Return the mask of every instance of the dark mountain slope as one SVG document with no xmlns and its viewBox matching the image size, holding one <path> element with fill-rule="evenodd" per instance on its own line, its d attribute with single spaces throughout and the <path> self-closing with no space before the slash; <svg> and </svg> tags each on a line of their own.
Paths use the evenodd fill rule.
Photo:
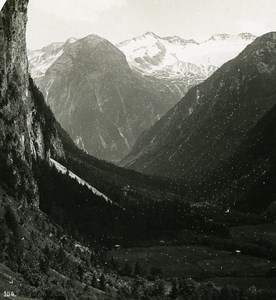
<svg viewBox="0 0 276 300">
<path fill-rule="evenodd" d="M 269 33 L 259 38 L 245 49 L 238 57 L 224 65 L 203 83 L 191 89 L 183 99 L 150 130 L 142 135 L 134 147 L 130 155 L 123 160 L 121 165 L 150 174 L 161 174 L 168 176 L 185 178 L 187 182 L 199 183 L 204 181 L 212 171 L 218 167 L 236 151 L 248 133 L 257 123 L 272 107 L 275 103 L 276 83 L 276 55 L 276 33 Z"/>
<path fill-rule="evenodd" d="M 210 175 L 200 186 L 194 187 L 193 191 L 196 191 L 196 197 L 207 200 L 211 198 L 220 201 L 225 205 L 231 207 L 235 207 L 239 209 L 263 212 L 270 203 L 275 202 L 276 188 L 275 190 L 276 153 L 275 149 L 276 141 L 276 106 L 274 105 L 272 109 L 266 114 L 248 134 L 246 138 L 235 153 Z M 276 94 L 274 97 L 276 101 Z"/>
<path fill-rule="evenodd" d="M 140 133 L 150 127 L 179 100 L 179 90 L 165 86 L 157 79 L 144 77 L 131 70 L 123 53 L 106 40 L 95 35 L 91 35 L 71 44 L 66 44 L 63 48 L 64 53 L 59 57 L 47 71 L 44 77 L 40 78 L 38 82 L 40 88 L 60 124 L 67 131 L 78 146 L 94 156 L 111 161 L 117 161 L 129 152 Z"/>
</svg>

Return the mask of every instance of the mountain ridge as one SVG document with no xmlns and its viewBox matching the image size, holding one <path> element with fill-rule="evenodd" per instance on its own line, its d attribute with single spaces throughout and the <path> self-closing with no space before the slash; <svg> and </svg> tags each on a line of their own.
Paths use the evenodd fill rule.
<svg viewBox="0 0 276 300">
<path fill-rule="evenodd" d="M 141 132 L 155 123 L 185 92 L 185 88 L 180 89 L 174 83 L 161 81 L 151 77 L 146 77 L 133 71 L 128 64 L 125 55 L 110 42 L 96 35 L 90 35 L 62 48 L 63 52 L 47 70 L 44 76 L 37 80 L 37 84 L 44 95 L 47 103 L 51 108 L 60 123 L 69 133 L 75 142 L 86 151 L 95 156 L 111 161 L 118 161 L 131 150 L 133 144 Z"/>
<path fill-rule="evenodd" d="M 129 39 L 116 44 L 115 46 L 122 50 L 127 57 L 129 54 L 124 48 L 124 46 L 128 45 L 130 42 L 135 41 L 148 36 L 158 40 L 158 39 L 167 41 L 171 43 L 178 45 L 186 46 L 190 44 L 199 45 L 203 45 L 209 41 L 228 40 L 226 39 L 236 38 L 234 39 L 240 38 L 244 41 L 248 40 L 248 43 L 253 41 L 257 37 L 252 34 L 245 32 L 237 35 L 223 34 L 216 34 L 212 36 L 208 39 L 201 42 L 196 41 L 193 39 L 184 39 L 178 36 L 171 36 L 161 37 L 152 32 L 148 32 L 140 36 L 134 37 L 133 39 Z M 40 53 L 41 56 L 45 55 L 45 52 L 51 52 L 51 48 L 62 48 L 69 43 L 75 42 L 79 39 L 72 38 L 68 38 L 65 42 L 56 42 L 44 47 L 39 50 L 29 50 L 29 57 L 31 73 L 34 78 L 45 75 L 45 68 L 42 73 L 36 72 L 37 65 L 39 65 L 38 61 L 35 61 L 36 56 Z M 143 73 L 143 74 L 150 75 L 147 71 L 140 68 L 135 67 L 131 57 L 129 57 L 128 60 L 131 66 L 136 70 Z M 61 54 L 59 54 L 47 66 L 48 69 L 51 65 Z M 225 63 L 230 58 L 223 58 Z M 147 47 L 146 43 L 143 47 Z M 185 61 L 179 60 L 183 63 Z M 186 61 L 187 64 L 190 61 Z M 216 65 L 216 69 L 219 65 Z M 210 75 L 212 73 L 206 73 Z M 242 50 L 242 47 L 239 48 Z M 237 51 L 234 52 L 237 54 Z M 173 75 L 176 77 L 176 74 Z"/>
<path fill-rule="evenodd" d="M 204 82 L 191 89 L 184 98 L 149 131 L 145 133 L 135 145 L 131 154 L 123 161 L 122 165 L 128 166 L 137 170 L 152 174 L 162 172 L 163 175 L 176 176 L 172 174 L 182 174 L 178 176 L 189 176 L 199 183 L 208 171 L 209 165 L 215 166 L 221 159 L 234 151 L 249 129 L 255 126 L 256 122 L 273 106 L 275 100 L 269 98 L 273 93 L 273 73 L 275 69 L 275 61 L 272 54 L 275 49 L 275 33 L 270 33 L 258 38 L 234 59 L 225 64 Z M 267 98 L 267 101 L 261 101 L 261 98 Z M 203 154 L 204 150 L 208 152 Z"/>
<path fill-rule="evenodd" d="M 246 45 L 247 45 L 257 37 L 249 33 L 241 33 L 237 35 L 223 34 L 215 34 L 208 39 L 202 42 L 198 42 L 192 39 L 186 40 L 180 37 L 160 37 L 151 32 L 142 35 L 115 45 L 124 52 L 131 67 L 144 74 L 160 77 L 171 78 L 178 78 L 185 75 L 189 70 L 184 67 L 176 68 L 177 63 L 188 64 L 193 64 L 198 71 L 194 71 L 194 75 L 203 75 L 205 79 L 211 75 L 217 68 L 243 50 Z M 211 68 L 209 72 L 205 72 L 209 68 Z"/>
<path fill-rule="evenodd" d="M 78 40 L 71 38 L 64 44 L 55 43 L 29 55 L 31 72 L 35 80 L 45 97 L 46 101 L 52 108 L 58 120 L 69 133 L 79 147 L 98 157 L 117 162 L 131 150 L 139 135 L 151 126 L 185 95 L 189 88 L 203 81 L 218 68 L 211 64 L 200 65 L 184 60 L 186 47 L 200 47 L 201 44 L 192 40 L 185 40 L 178 37 L 169 37 L 161 38 L 150 31 L 142 36 L 122 43 L 123 47 L 117 48 L 106 40 L 94 34 Z M 131 60 L 124 46 L 128 47 L 128 43 L 134 43 L 133 51 L 139 56 Z M 142 49 L 148 53 L 145 58 L 136 52 L 136 43 L 141 44 Z M 75 52 L 85 42 L 91 49 Z M 78 67 L 70 60 L 75 55 L 79 55 Z M 77 101 L 75 90 L 82 88 L 78 93 L 82 95 L 82 101 Z M 90 132 L 86 125 L 94 123 L 95 132 Z M 236 37 L 228 36 L 230 40 L 229 45 L 231 46 Z M 117 117 L 110 113 L 111 105 L 116 113 Z M 80 75 L 73 84 L 74 73 Z M 150 45 L 140 38 L 149 39 Z M 249 34 L 245 34 L 250 40 L 254 37 Z M 99 53 L 96 55 L 90 55 L 90 51 Z M 100 114 L 94 115 L 94 111 L 99 110 Z M 170 62 L 170 56 L 176 61 Z M 152 42 L 154 51 L 150 49 Z M 80 64 L 86 59 L 85 65 Z M 94 70 L 91 69 L 90 65 L 94 65 Z M 89 101 L 88 93 L 92 94 Z M 222 44 L 219 49 L 225 49 Z M 109 51 L 105 54 L 105 47 Z M 139 107 L 135 104 L 142 103 Z M 173 54 L 173 50 L 179 54 Z M 90 110 L 90 117 L 87 115 Z M 96 48 L 101 48 L 100 52 Z M 190 53 L 190 58 L 194 55 Z M 137 109 L 137 114 L 133 112 Z M 86 121 L 84 125 L 83 117 Z"/>
</svg>

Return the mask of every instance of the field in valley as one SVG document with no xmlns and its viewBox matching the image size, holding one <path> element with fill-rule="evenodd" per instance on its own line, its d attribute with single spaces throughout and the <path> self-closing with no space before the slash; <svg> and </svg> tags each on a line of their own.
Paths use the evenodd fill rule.
<svg viewBox="0 0 276 300">
<path fill-rule="evenodd" d="M 263 224 L 259 225 L 244 225 L 232 227 L 230 231 L 232 236 L 235 238 L 240 239 L 252 239 L 256 240 L 259 239 L 263 239 L 268 241 L 276 245 L 276 224 Z"/>
<path fill-rule="evenodd" d="M 243 255 L 236 255 L 231 252 L 227 251 L 216 250 L 208 247 L 198 246 L 155 246 L 155 247 L 112 250 L 108 252 L 108 256 L 111 260 L 112 256 L 120 267 L 127 263 L 134 268 L 135 263 L 138 262 L 149 275 L 151 268 L 162 268 L 164 278 L 175 277 L 199 277 L 203 274 L 212 274 L 212 276 L 225 277 L 243 277 L 248 276 L 263 277 L 272 267 L 276 267 L 276 262 L 273 262 L 266 259 Z"/>
<path fill-rule="evenodd" d="M 258 289 L 276 289 L 276 278 L 256 277 L 216 277 L 211 279 L 216 285 L 222 287 L 232 285 L 237 287 L 241 289 L 247 289 L 253 286 L 254 286 Z"/>
</svg>

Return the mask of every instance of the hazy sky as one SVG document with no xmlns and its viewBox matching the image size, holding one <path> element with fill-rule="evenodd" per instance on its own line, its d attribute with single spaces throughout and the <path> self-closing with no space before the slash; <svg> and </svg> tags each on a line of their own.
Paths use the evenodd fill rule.
<svg viewBox="0 0 276 300">
<path fill-rule="evenodd" d="M 231 33 L 250 32 L 257 35 L 276 30 L 276 9 L 275 0 L 29 0 L 29 19 L 27 36 L 29 49 L 36 49 L 55 41 L 63 41 L 70 37 L 83 37 L 92 33 L 97 34 L 115 43 L 144 33 L 148 31 L 152 31 L 161 36 L 176 35 L 186 38 L 193 38 L 199 40 L 205 39 L 215 33 Z"/>
</svg>

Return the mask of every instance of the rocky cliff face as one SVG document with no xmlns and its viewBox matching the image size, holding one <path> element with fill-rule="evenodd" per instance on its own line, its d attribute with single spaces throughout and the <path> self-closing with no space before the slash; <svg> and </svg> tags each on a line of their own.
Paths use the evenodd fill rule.
<svg viewBox="0 0 276 300">
<path fill-rule="evenodd" d="M 33 203 L 37 203 L 36 183 L 32 175 L 32 160 L 39 158 L 44 159 L 47 153 L 50 149 L 50 139 L 55 148 L 52 148 L 53 155 L 62 155 L 62 146 L 58 138 L 57 133 L 53 132 L 47 138 L 49 142 L 46 141 L 45 128 L 42 121 L 47 117 L 37 110 L 39 103 L 35 103 L 33 91 L 29 84 L 28 65 L 25 36 L 26 30 L 28 0 L 19 0 L 17 1 L 7 1 L 2 10 L 0 16 L 0 124 L 1 131 L 0 136 L 1 169 L 6 171 L 7 176 L 3 176 L 8 185 L 12 186 L 14 190 L 20 193 L 26 191 L 31 194 L 29 198 L 33 198 Z"/>
</svg>

